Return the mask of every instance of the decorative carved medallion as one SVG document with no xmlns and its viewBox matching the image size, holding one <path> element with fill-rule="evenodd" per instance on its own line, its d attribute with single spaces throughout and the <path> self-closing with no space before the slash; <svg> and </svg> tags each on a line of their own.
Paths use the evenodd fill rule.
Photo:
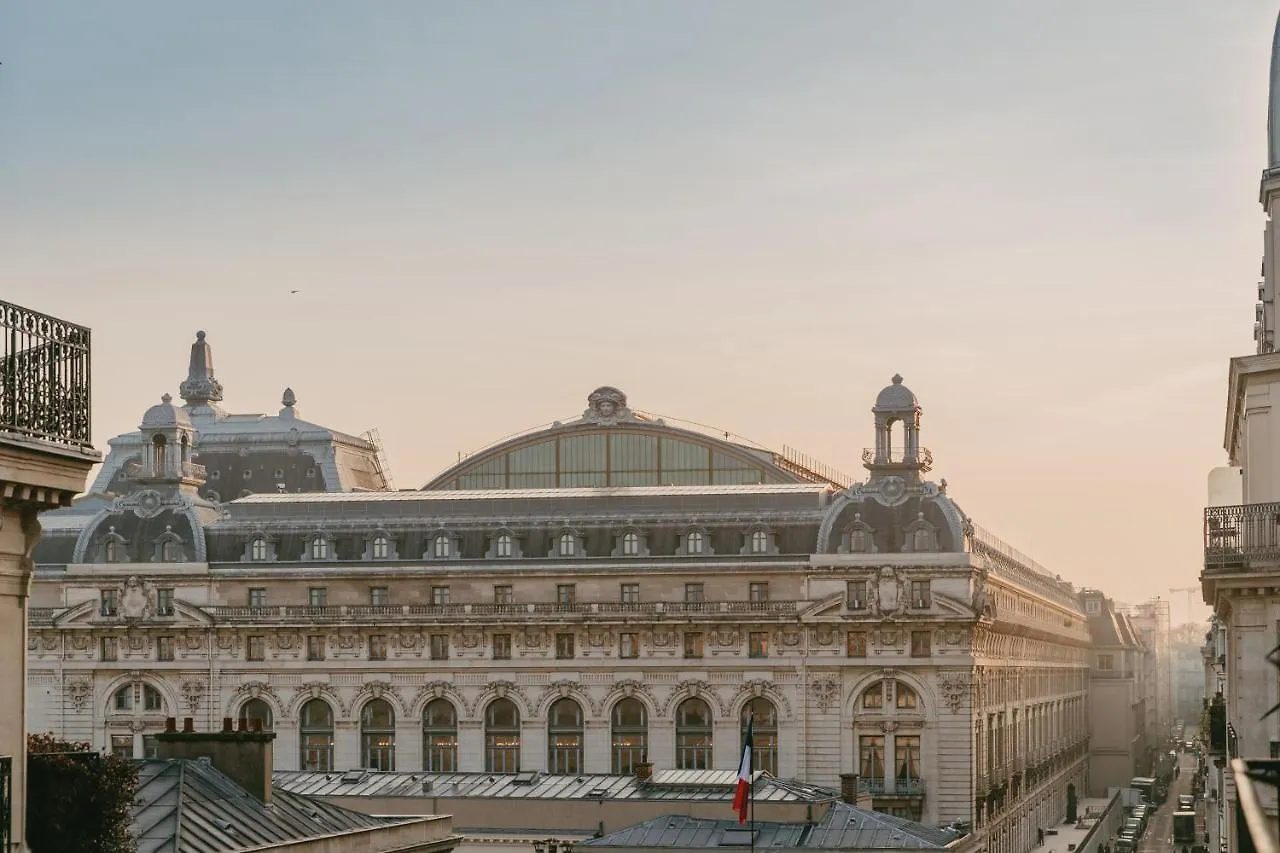
<svg viewBox="0 0 1280 853">
<path fill-rule="evenodd" d="M 809 693 L 820 712 L 827 712 L 838 700 L 840 691 L 838 682 L 833 677 L 821 676 L 814 679 L 809 686 Z"/>
<path fill-rule="evenodd" d="M 971 679 L 968 673 L 944 673 L 939 674 L 939 690 L 945 702 L 953 713 L 958 713 L 962 706 L 964 698 L 971 689 Z"/>
<path fill-rule="evenodd" d="M 117 590 L 119 614 L 126 620 L 136 620 L 150 617 L 154 615 L 156 594 L 150 583 L 144 582 L 136 576 L 130 576 Z"/>
<path fill-rule="evenodd" d="M 81 712 L 85 710 L 90 695 L 92 691 L 92 686 L 88 680 L 76 678 L 67 682 L 64 689 L 67 697 L 74 711 Z"/>
<path fill-rule="evenodd" d="M 610 386 L 602 386 L 591 393 L 588 398 L 588 407 L 584 412 L 582 421 L 603 426 L 612 426 L 620 422 L 635 420 L 634 413 L 628 408 L 626 395 L 618 389 Z"/>
<path fill-rule="evenodd" d="M 186 680 L 181 685 L 181 694 L 185 705 L 189 713 L 194 714 L 197 712 L 205 692 L 205 685 L 201 682 L 193 680 Z"/>
</svg>

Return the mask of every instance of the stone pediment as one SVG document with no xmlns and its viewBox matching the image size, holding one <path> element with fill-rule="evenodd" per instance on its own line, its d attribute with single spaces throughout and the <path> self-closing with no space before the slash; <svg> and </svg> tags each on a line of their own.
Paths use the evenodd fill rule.
<svg viewBox="0 0 1280 853">
<path fill-rule="evenodd" d="M 841 591 L 802 606 L 796 615 L 803 621 L 815 621 L 817 617 L 826 617 L 840 614 L 844 603 L 844 595 Z"/>
<path fill-rule="evenodd" d="M 934 592 L 931 596 L 934 609 L 939 610 L 945 615 L 955 615 L 974 619 L 977 615 L 968 603 L 944 594 Z"/>
<path fill-rule="evenodd" d="M 91 600 L 72 606 L 53 617 L 53 627 L 60 628 L 99 626 L 113 626 L 166 625 L 178 628 L 199 626 L 203 627 L 213 624 L 213 618 L 197 606 L 181 601 L 173 601 L 173 615 L 160 616 L 150 612 L 135 618 L 128 618 L 123 615 L 103 616 L 99 614 L 99 602 Z"/>
</svg>

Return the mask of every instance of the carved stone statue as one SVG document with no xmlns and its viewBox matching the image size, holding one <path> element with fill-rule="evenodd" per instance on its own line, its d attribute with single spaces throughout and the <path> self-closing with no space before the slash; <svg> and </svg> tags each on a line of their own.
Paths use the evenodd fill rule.
<svg viewBox="0 0 1280 853">
<path fill-rule="evenodd" d="M 583 421 L 605 426 L 610 426 L 622 421 L 632 420 L 634 416 L 633 412 L 628 408 L 626 395 L 618 389 L 610 386 L 602 386 L 591 393 L 588 398 L 588 407 L 583 414 Z"/>
<path fill-rule="evenodd" d="M 981 576 L 976 576 L 974 583 L 971 605 L 975 613 L 980 616 L 986 615 L 990 604 L 989 597 L 987 592 L 985 579 Z"/>
<path fill-rule="evenodd" d="M 149 617 L 155 613 L 155 591 L 145 584 L 136 576 L 130 576 L 118 590 L 119 600 L 119 612 L 124 619 L 140 619 Z"/>
</svg>

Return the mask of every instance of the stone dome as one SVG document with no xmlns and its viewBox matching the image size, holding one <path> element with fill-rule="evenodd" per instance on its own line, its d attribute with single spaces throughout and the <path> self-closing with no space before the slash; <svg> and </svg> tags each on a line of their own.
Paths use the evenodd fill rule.
<svg viewBox="0 0 1280 853">
<path fill-rule="evenodd" d="M 896 411 L 920 409 L 918 400 L 912 391 L 906 386 L 902 384 L 904 378 L 896 373 L 892 378 L 890 385 L 885 387 L 877 396 L 874 411 Z"/>
<path fill-rule="evenodd" d="M 141 424 L 141 429 L 182 427 L 191 428 L 192 424 L 188 415 L 184 410 L 173 405 L 171 396 L 167 393 L 162 396 L 161 403 L 153 406 L 147 410 Z"/>
</svg>

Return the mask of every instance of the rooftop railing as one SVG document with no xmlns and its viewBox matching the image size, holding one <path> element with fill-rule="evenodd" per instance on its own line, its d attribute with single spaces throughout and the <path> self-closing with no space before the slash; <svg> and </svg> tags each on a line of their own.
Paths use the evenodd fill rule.
<svg viewBox="0 0 1280 853">
<path fill-rule="evenodd" d="M 0 401 L 0 432 L 82 448 L 90 447 L 90 329 L 5 302 L 0 301 Z"/>
<path fill-rule="evenodd" d="M 1207 507 L 1204 511 L 1204 564 L 1206 570 L 1246 570 L 1252 561 L 1280 560 L 1280 503 L 1255 503 L 1240 505 Z"/>
<path fill-rule="evenodd" d="M 933 457 L 930 449 L 921 446 L 913 451 L 903 447 L 894 447 L 883 453 L 875 448 L 864 448 L 862 452 L 862 459 L 864 464 L 918 464 L 922 472 L 932 471 Z"/>
</svg>

